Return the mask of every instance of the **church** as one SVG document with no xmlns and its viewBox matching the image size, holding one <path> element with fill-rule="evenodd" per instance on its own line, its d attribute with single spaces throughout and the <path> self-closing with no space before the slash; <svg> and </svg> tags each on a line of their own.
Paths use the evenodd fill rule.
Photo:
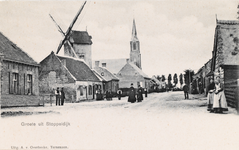
<svg viewBox="0 0 239 150">
<path fill-rule="evenodd" d="M 119 81 L 119 88 L 129 88 L 131 83 L 133 83 L 135 88 L 137 88 L 139 84 L 141 87 L 149 89 L 150 87 L 150 80 L 151 80 L 142 70 L 141 58 L 140 47 L 140 43 L 137 34 L 135 19 L 134 21 L 133 19 L 132 35 L 130 43 L 130 58 L 124 59 L 120 59 L 96 60 L 97 64 L 106 65 L 107 63 L 107 69 L 118 77 Z"/>
</svg>

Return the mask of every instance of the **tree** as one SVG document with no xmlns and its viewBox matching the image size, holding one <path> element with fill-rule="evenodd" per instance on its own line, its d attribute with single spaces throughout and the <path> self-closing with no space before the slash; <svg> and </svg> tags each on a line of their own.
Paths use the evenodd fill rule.
<svg viewBox="0 0 239 150">
<path fill-rule="evenodd" d="M 164 75 L 162 75 L 161 79 L 162 77 L 162 81 L 163 83 L 166 79 Z"/>
<path fill-rule="evenodd" d="M 171 79 L 172 81 L 172 77 L 170 73 L 168 76 L 168 86 L 170 90 L 172 88 Z"/>
<path fill-rule="evenodd" d="M 179 78 L 180 82 L 180 84 L 182 88 L 183 81 L 183 77 L 182 72 L 179 77 L 180 79 Z"/>
<path fill-rule="evenodd" d="M 175 88 L 178 82 L 177 74 L 175 73 L 173 78 L 174 82 L 174 86 Z"/>
<path fill-rule="evenodd" d="M 184 74 L 184 78 L 185 84 L 189 85 L 192 81 L 192 76 L 194 75 L 194 71 L 189 69 L 188 69 L 184 71 L 185 73 Z M 190 78 L 190 82 L 189 80 Z M 190 75 L 190 76 L 189 77 L 189 75 Z"/>
<path fill-rule="evenodd" d="M 156 78 L 157 78 L 160 82 L 161 78 L 158 74 Z"/>
</svg>

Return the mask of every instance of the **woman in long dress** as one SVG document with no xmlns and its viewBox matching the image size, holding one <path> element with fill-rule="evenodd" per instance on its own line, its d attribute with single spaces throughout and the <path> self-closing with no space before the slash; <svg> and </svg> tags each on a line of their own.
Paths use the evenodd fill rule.
<svg viewBox="0 0 239 150">
<path fill-rule="evenodd" d="M 214 79 L 210 79 L 210 83 L 207 90 L 208 90 L 207 99 L 208 109 L 207 110 L 211 112 L 213 112 L 213 108 L 212 110 L 213 104 L 214 94 L 215 88 L 215 84 L 213 80 Z"/>
<path fill-rule="evenodd" d="M 223 111 L 228 111 L 228 109 L 226 99 L 224 92 L 223 86 L 220 82 L 219 77 L 216 77 L 215 84 L 215 91 L 214 96 L 213 107 L 213 111 L 216 113 L 223 113 Z"/>
</svg>

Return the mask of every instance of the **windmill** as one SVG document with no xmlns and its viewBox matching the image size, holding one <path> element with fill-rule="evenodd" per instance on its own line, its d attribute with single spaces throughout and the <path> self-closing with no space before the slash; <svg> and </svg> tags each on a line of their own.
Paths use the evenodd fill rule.
<svg viewBox="0 0 239 150">
<path fill-rule="evenodd" d="M 69 41 L 70 35 L 73 27 L 78 18 L 82 11 L 86 3 L 86 1 L 85 1 L 80 9 L 77 13 L 72 22 L 68 28 L 66 32 L 63 31 L 61 27 L 57 24 L 53 17 L 49 14 L 51 18 L 57 27 L 59 32 L 61 33 L 64 38 L 62 39 L 64 40 L 61 40 L 57 49 L 56 54 L 58 54 L 63 45 L 63 44 L 67 44 L 70 48 L 74 56 L 72 56 L 78 58 L 77 53 L 76 55 L 75 51 L 72 46 L 70 42 Z"/>
</svg>

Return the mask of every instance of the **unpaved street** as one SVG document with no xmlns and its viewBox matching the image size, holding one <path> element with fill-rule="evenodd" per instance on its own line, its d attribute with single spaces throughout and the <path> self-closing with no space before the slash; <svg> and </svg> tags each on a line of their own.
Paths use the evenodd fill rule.
<svg viewBox="0 0 239 150">
<path fill-rule="evenodd" d="M 14 117 L 2 116 L 1 121 L 1 140 L 0 149 L 9 149 L 22 146 L 25 149 L 42 149 L 45 147 L 52 149 L 57 146 L 67 147 L 69 149 L 159 149 L 172 150 L 170 149 L 191 150 L 198 149 L 202 150 L 209 149 L 214 150 L 239 149 L 239 120 L 235 110 L 231 108 L 226 114 L 214 114 L 206 111 L 206 102 L 205 97 L 194 95 L 190 95 L 190 100 L 184 100 L 182 92 L 169 92 L 167 93 L 157 93 L 149 94 L 147 98 L 141 103 L 127 103 L 126 97 L 119 101 L 115 98 L 111 101 L 98 101 L 67 104 L 64 106 L 54 106 L 21 108 L 2 109 L 2 112 L 17 112 L 21 111 L 29 115 L 12 116 Z M 60 123 L 65 123 L 58 126 L 53 126 Z M 39 123 L 43 123 L 43 126 L 39 126 Z"/>
</svg>

